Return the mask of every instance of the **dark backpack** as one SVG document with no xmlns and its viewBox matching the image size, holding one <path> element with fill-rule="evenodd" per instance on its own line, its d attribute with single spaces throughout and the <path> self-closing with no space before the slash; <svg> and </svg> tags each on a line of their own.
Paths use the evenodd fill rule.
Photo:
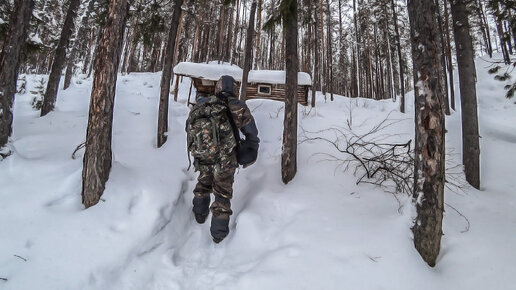
<svg viewBox="0 0 516 290">
<path fill-rule="evenodd" d="M 232 164 L 232 154 L 237 145 L 237 143 L 231 123 L 230 118 L 231 113 L 226 102 L 214 96 L 211 97 L 202 99 L 190 111 L 186 126 L 187 136 L 187 145 L 188 151 L 194 158 L 194 165 L 196 170 L 199 170 L 199 165 L 217 165 L 219 169 L 229 168 Z"/>
</svg>

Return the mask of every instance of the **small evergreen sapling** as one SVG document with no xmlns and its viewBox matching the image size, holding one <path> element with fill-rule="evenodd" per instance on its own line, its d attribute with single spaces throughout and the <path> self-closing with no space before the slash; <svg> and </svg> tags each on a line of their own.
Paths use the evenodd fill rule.
<svg viewBox="0 0 516 290">
<path fill-rule="evenodd" d="M 34 110 L 40 110 L 42 106 L 44 94 L 45 94 L 46 82 L 44 78 L 40 78 L 38 85 L 33 88 L 36 90 L 31 90 L 30 93 L 35 96 L 31 99 L 31 105 Z"/>
</svg>

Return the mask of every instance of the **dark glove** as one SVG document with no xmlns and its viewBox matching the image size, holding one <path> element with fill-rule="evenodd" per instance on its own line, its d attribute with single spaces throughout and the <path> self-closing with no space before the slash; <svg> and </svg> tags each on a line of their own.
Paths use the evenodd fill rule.
<svg viewBox="0 0 516 290">
<path fill-rule="evenodd" d="M 259 147 L 259 143 L 251 141 L 252 140 L 245 140 L 240 143 L 238 147 L 237 157 L 238 163 L 244 167 L 245 168 L 253 164 L 257 159 L 258 151 Z"/>
</svg>

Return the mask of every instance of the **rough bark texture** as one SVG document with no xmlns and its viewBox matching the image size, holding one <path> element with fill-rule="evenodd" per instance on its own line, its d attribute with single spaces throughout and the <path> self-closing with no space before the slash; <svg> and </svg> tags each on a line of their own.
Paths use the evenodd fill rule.
<svg viewBox="0 0 516 290">
<path fill-rule="evenodd" d="M 283 140 L 282 163 L 282 181 L 286 184 L 293 179 L 297 171 L 297 100 L 296 95 L 298 84 L 298 72 L 299 68 L 298 57 L 298 47 L 297 42 L 298 38 L 297 17 L 297 0 L 283 0 L 289 4 L 285 11 L 283 12 L 284 24 L 286 27 L 285 43 L 286 71 L 285 106 Z"/>
<path fill-rule="evenodd" d="M 417 83 L 415 105 L 415 157 L 414 196 L 416 200 L 417 217 L 412 230 L 414 234 L 414 243 L 416 248 L 426 262 L 433 267 L 440 250 L 440 244 L 442 233 L 445 145 L 444 140 L 444 117 L 442 106 L 443 101 L 440 72 L 440 61 L 439 32 L 435 17 L 436 13 L 435 1 L 419 0 L 408 0 L 408 7 L 412 36 L 412 50 L 414 62 L 414 68 L 417 73 Z"/>
<path fill-rule="evenodd" d="M 23 46 L 27 37 L 27 31 L 34 4 L 34 0 L 20 0 L 15 2 L 14 9 L 12 13 L 8 29 L 0 58 L 0 148 L 5 147 L 12 132 L 13 112 L 12 112 L 17 83 L 18 73 Z"/>
<path fill-rule="evenodd" d="M 158 120 L 157 143 L 158 148 L 162 146 L 167 140 L 168 124 L 168 111 L 169 101 L 170 83 L 173 72 L 173 67 L 175 50 L 176 38 L 181 15 L 181 7 L 183 4 L 184 0 L 175 0 L 175 4 L 167 42 L 166 53 L 161 81 L 161 86 L 159 107 Z"/>
<path fill-rule="evenodd" d="M 66 58 L 66 51 L 71 37 L 73 33 L 75 17 L 77 16 L 77 10 L 80 4 L 80 0 L 71 0 L 69 6 L 57 48 L 55 54 L 48 82 L 41 109 L 41 116 L 44 116 L 54 109 L 58 91 L 58 88 Z"/>
<path fill-rule="evenodd" d="M 251 7 L 249 22 L 246 39 L 245 50 L 245 56 L 243 72 L 242 79 L 240 96 L 240 100 L 246 102 L 248 79 L 248 75 L 252 65 L 253 60 L 252 49 L 254 36 L 255 14 L 257 5 L 256 1 L 253 1 Z"/>
<path fill-rule="evenodd" d="M 103 192 L 110 173 L 112 159 L 111 142 L 112 134 L 113 112 L 117 75 L 123 43 L 123 38 L 127 13 L 127 0 L 110 0 L 107 18 L 99 44 L 95 65 L 95 70 L 90 105 L 84 158 L 83 163 L 82 203 L 88 208 L 98 203 Z"/>
<path fill-rule="evenodd" d="M 476 87 L 476 70 L 474 60 L 474 53 L 467 12 L 466 4 L 464 0 L 455 0 L 450 2 L 452 15 L 459 75 L 459 80 L 461 96 L 462 133 L 463 163 L 465 167 L 466 180 L 474 187 L 480 189 L 480 163 L 479 158 L 480 152 L 478 126 Z"/>
</svg>

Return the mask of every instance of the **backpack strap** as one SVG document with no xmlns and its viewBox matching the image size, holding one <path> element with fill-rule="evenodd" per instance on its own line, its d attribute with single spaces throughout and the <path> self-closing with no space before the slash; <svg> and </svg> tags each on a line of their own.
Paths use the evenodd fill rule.
<svg viewBox="0 0 516 290">
<path fill-rule="evenodd" d="M 229 107 L 227 98 L 224 103 L 227 109 L 227 116 L 233 131 L 234 136 L 237 143 L 237 145 L 238 147 L 241 141 L 242 141 L 240 137 L 239 131 L 236 125 L 230 108 Z"/>
</svg>

